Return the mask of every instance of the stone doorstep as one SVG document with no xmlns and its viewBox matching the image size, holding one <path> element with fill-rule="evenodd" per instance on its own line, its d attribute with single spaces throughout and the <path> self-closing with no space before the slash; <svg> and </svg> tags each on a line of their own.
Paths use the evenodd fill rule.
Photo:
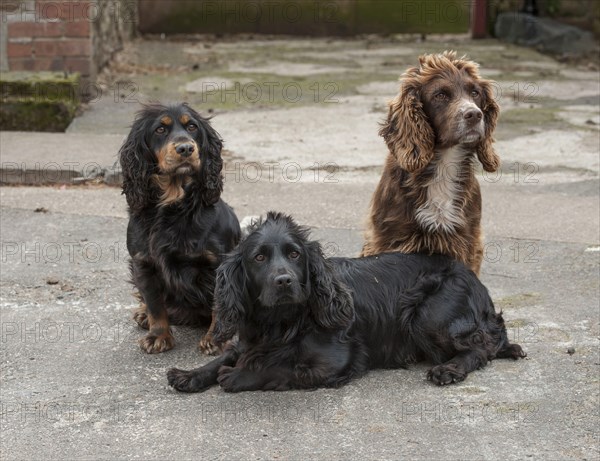
<svg viewBox="0 0 600 461">
<path fill-rule="evenodd" d="M 49 132 L 64 132 L 75 117 L 78 105 L 70 101 L 47 101 L 34 98 L 7 99 L 3 98 L 0 110 L 0 129 L 5 130 L 15 130 Z"/>
<path fill-rule="evenodd" d="M 3 97 L 10 96 L 22 96 L 46 95 L 58 99 L 70 98 L 69 99 L 77 98 L 81 77 L 79 73 L 67 74 L 60 72 L 50 72 L 42 71 L 38 72 L 16 71 L 9 71 L 7 72 L 0 72 L 0 82 L 3 92 Z"/>
<path fill-rule="evenodd" d="M 81 76 L 77 73 L 69 75 L 52 72 L 1 72 L 0 77 L 0 84 L 2 104 L 0 108 L 0 130 L 13 130 L 55 132 L 64 132 L 75 116 L 81 99 L 80 88 Z"/>
<path fill-rule="evenodd" d="M 121 173 L 117 154 L 125 136 L 120 135 L 51 133 L 14 131 L 3 131 L 0 140 L 0 184 L 27 185 L 79 184 L 93 182 L 114 185 L 120 184 Z"/>
</svg>

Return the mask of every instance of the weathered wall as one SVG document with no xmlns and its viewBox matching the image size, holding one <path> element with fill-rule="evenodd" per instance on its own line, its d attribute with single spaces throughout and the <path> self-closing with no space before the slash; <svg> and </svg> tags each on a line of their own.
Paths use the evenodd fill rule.
<svg viewBox="0 0 600 461">
<path fill-rule="evenodd" d="M 37 0 L 21 2 L 5 2 L 3 6 L 3 21 L 6 25 L 6 34 L 2 37 L 6 42 L 6 58 L 4 62 L 5 70 L 18 71 L 55 71 L 62 70 L 72 72 L 79 72 L 85 75 L 90 75 L 89 57 L 91 56 L 90 25 L 85 19 L 81 5 L 77 8 L 62 8 L 66 2 L 52 2 Z M 73 7 L 76 3 L 69 3 L 69 7 Z"/>
<path fill-rule="evenodd" d="M 139 5 L 139 30 L 144 33 L 254 33 L 320 35 L 352 35 L 364 33 L 464 33 L 468 31 L 471 1 L 461 0 L 249 0 L 143 0 Z"/>
<path fill-rule="evenodd" d="M 536 5 L 538 10 L 538 14 L 543 17 L 550 17 L 561 22 L 579 27 L 594 33 L 596 37 L 600 37 L 600 2 L 597 0 L 537 0 Z M 523 0 L 493 0 L 489 2 L 490 6 L 491 20 L 493 22 L 498 14 L 506 12 L 516 12 L 522 9 L 524 2 Z"/>
<path fill-rule="evenodd" d="M 2 71 L 51 71 L 78 72 L 86 79 L 92 78 L 110 58 L 114 52 L 122 48 L 124 42 L 133 36 L 136 30 L 137 10 L 137 0 L 105 0 L 87 1 L 65 0 L 58 1 L 42 0 L 2 2 L 2 36 L 0 40 L 0 49 L 2 56 L 0 63 Z"/>
<path fill-rule="evenodd" d="M 96 69 L 101 69 L 112 57 L 115 52 L 122 49 L 124 44 L 134 36 L 136 32 L 137 22 L 137 1 L 125 0 L 96 0 L 99 6 L 97 18 L 92 23 L 92 36 L 93 64 Z"/>
</svg>

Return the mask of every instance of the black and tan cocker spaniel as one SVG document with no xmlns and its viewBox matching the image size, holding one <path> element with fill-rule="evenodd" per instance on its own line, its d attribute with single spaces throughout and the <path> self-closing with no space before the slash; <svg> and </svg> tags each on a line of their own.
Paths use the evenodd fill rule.
<svg viewBox="0 0 600 461">
<path fill-rule="evenodd" d="M 389 104 L 388 116 L 380 131 L 389 149 L 382 176 L 373 196 L 362 256 L 396 251 L 445 254 L 461 261 L 479 275 L 483 256 L 482 232 L 480 227 L 482 202 L 479 183 L 475 175 L 475 160 L 479 160 L 486 171 L 491 172 L 498 170 L 500 160 L 493 148 L 493 137 L 499 110 L 494 98 L 492 82 L 480 77 L 477 63 L 458 56 L 452 50 L 440 54 L 424 55 L 419 58 L 419 66 L 408 69 L 402 77 L 400 92 Z"/>
<path fill-rule="evenodd" d="M 288 216 L 271 212 L 225 260 L 217 271 L 215 340 L 219 343 L 239 332 L 239 341 L 231 343 L 221 356 L 204 366 L 190 371 L 171 369 L 168 373 L 168 383 L 179 391 L 192 392 L 202 391 L 218 382 L 225 391 L 280 390 L 339 386 L 373 368 L 394 368 L 425 360 L 434 364 L 426 376 L 436 384 L 443 385 L 464 380 L 469 373 L 496 358 L 517 358 L 526 356 L 520 346 L 509 342 L 501 313 L 496 313 L 487 290 L 466 266 L 445 256 L 392 253 L 363 258 L 324 258 L 318 241 L 308 241 L 308 230 L 298 225 Z"/>
<path fill-rule="evenodd" d="M 148 353 L 159 353 L 170 349 L 175 345 L 169 324 L 208 325 L 211 321 L 216 269 L 225 253 L 230 252 L 240 240 L 240 229 L 238 221 L 232 209 L 220 199 L 223 186 L 222 177 L 221 138 L 208 122 L 185 103 L 176 106 L 146 105 L 137 115 L 130 132 L 119 153 L 123 176 L 123 189 L 129 208 L 129 222 L 127 232 L 127 245 L 131 259 L 132 282 L 139 291 L 140 305 L 133 317 L 141 327 L 150 330 L 140 342 L 141 348 Z M 199 344 L 208 353 L 213 349 L 209 331 Z"/>
</svg>

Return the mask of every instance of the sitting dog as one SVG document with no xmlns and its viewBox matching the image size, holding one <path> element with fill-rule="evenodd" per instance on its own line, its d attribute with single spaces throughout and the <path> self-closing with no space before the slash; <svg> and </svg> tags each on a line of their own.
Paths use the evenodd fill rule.
<svg viewBox="0 0 600 461">
<path fill-rule="evenodd" d="M 444 385 L 464 380 L 469 373 L 496 358 L 517 358 L 526 356 L 520 345 L 509 343 L 502 315 L 497 313 L 486 289 L 472 272 L 461 263 L 446 256 L 392 253 L 363 258 L 324 258 L 319 243 L 308 240 L 308 230 L 298 225 L 288 216 L 271 212 L 225 260 L 217 272 L 215 341 L 220 342 L 239 332 L 239 342 L 230 344 L 221 356 L 204 366 L 190 371 L 172 369 L 168 371 L 168 383 L 179 391 L 199 392 L 218 382 L 225 391 L 280 390 L 340 386 L 374 368 L 390 368 L 403 367 L 421 360 L 434 362 L 426 377 L 435 384 Z"/>
<path fill-rule="evenodd" d="M 240 240 L 240 226 L 232 209 L 220 199 L 222 188 L 222 140 L 206 119 L 185 104 L 175 106 L 149 105 L 140 111 L 126 140 L 120 150 L 120 162 L 123 173 L 123 189 L 129 208 L 129 222 L 127 232 L 127 245 L 131 260 L 130 266 L 133 284 L 138 288 L 141 304 L 133 317 L 141 327 L 150 330 L 140 342 L 141 348 L 148 353 L 159 353 L 170 349 L 175 345 L 169 324 L 207 325 L 211 319 L 216 270 L 222 259 L 222 255 L 231 251 Z M 199 345 L 206 352 L 214 351 L 209 330 Z"/>
<path fill-rule="evenodd" d="M 382 176 L 372 198 L 369 220 L 362 255 L 366 256 L 395 251 L 445 254 L 463 262 L 478 275 L 483 257 L 483 248 L 480 224 L 481 216 L 481 196 L 479 184 L 474 174 L 474 162 L 476 156 L 486 171 L 491 172 L 498 170 L 500 161 L 493 148 L 493 135 L 499 110 L 494 100 L 491 82 L 480 78 L 476 63 L 457 57 L 454 51 L 441 54 L 420 56 L 420 67 L 409 68 L 402 78 L 400 93 L 390 102 L 388 116 L 380 131 L 389 149 Z"/>
</svg>

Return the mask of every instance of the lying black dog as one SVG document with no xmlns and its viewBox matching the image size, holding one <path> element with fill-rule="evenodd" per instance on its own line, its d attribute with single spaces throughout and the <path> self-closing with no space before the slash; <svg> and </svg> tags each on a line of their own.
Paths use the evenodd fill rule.
<svg viewBox="0 0 600 461">
<path fill-rule="evenodd" d="M 223 341 L 239 332 L 239 342 L 232 345 L 221 356 L 204 366 L 190 371 L 171 369 L 168 373 L 169 384 L 178 390 L 188 392 L 201 391 L 218 382 L 225 391 L 278 390 L 339 386 L 373 368 L 403 368 L 422 359 L 435 363 L 426 376 L 436 384 L 443 385 L 464 380 L 469 372 L 482 367 L 495 358 L 517 358 L 526 356 L 519 345 L 509 343 L 502 316 L 496 313 L 488 292 L 475 275 L 461 263 L 443 256 L 391 253 L 358 259 L 342 258 L 325 259 L 317 242 L 307 240 L 308 230 L 298 225 L 288 216 L 271 212 L 225 260 L 217 272 L 215 341 Z"/>
</svg>

